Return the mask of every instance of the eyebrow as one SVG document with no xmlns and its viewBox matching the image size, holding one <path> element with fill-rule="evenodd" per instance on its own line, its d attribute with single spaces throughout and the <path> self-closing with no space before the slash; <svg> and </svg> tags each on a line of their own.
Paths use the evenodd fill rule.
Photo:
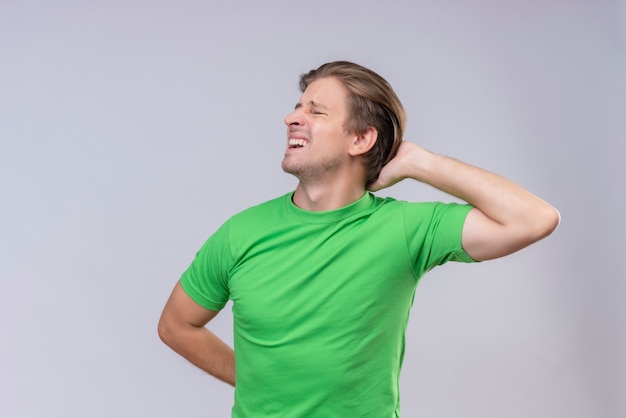
<svg viewBox="0 0 626 418">
<path fill-rule="evenodd" d="M 323 105 L 312 100 L 306 103 L 309 104 L 311 107 L 316 108 L 327 110 L 327 107 Z M 298 102 L 295 106 L 294 109 L 298 109 L 302 107 L 304 107 L 303 106 L 302 102 Z"/>
</svg>

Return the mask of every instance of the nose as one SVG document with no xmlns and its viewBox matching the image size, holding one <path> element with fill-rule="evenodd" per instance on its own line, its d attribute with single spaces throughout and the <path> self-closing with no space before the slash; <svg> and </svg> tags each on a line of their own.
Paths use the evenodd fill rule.
<svg viewBox="0 0 626 418">
<path fill-rule="evenodd" d="M 287 126 L 291 126 L 294 125 L 298 126 L 303 124 L 302 113 L 300 109 L 295 109 L 294 111 L 289 114 L 284 118 L 284 122 Z"/>
</svg>

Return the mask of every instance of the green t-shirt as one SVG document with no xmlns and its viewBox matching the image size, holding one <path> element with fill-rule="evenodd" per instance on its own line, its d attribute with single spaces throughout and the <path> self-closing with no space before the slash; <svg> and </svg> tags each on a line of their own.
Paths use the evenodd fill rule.
<svg viewBox="0 0 626 418">
<path fill-rule="evenodd" d="M 233 302 L 236 385 L 232 417 L 344 418 L 349 417 L 385 418 L 399 417 L 399 375 L 404 353 L 404 335 L 418 279 L 427 271 L 447 261 L 472 262 L 461 246 L 461 230 L 470 205 L 434 203 L 412 203 L 377 197 L 368 192 L 358 201 L 337 210 L 322 212 L 304 211 L 291 202 L 292 193 L 248 209 L 232 217 L 209 238 L 181 279 L 181 284 L 190 297 L 203 307 L 213 310 L 221 310 L 230 298 Z"/>
</svg>

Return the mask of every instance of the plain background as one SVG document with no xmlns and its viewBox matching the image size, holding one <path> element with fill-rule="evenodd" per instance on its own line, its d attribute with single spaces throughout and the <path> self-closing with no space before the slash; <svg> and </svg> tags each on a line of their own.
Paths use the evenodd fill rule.
<svg viewBox="0 0 626 418">
<path fill-rule="evenodd" d="M 232 389 L 190 366 L 160 342 L 155 329 L 163 305 L 176 281 L 206 238 L 233 213 L 294 189 L 296 180 L 279 169 L 285 145 L 283 118 L 298 100 L 298 75 L 327 61 L 345 58 L 370 67 L 392 82 L 409 115 L 407 138 L 427 148 L 493 170 L 525 186 L 561 209 L 562 224 L 553 236 L 508 258 L 474 265 L 449 264 L 431 272 L 420 282 L 407 334 L 407 352 L 402 377 L 402 408 L 404 417 L 474 418 L 519 417 L 616 418 L 626 416 L 626 305 L 624 164 L 626 132 L 626 7 L 623 0 L 566 0 L 272 1 L 57 1 L 1 0 L 0 15 L 0 417 L 227 417 L 232 403 Z M 379 193 L 407 200 L 453 200 L 426 185 L 406 181 Z M 232 318 L 229 307 L 215 319 L 213 328 L 227 341 L 232 341 Z"/>
</svg>

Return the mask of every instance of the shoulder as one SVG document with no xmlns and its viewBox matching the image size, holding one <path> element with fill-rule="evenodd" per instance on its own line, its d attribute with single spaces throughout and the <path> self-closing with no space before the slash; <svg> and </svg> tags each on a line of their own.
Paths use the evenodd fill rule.
<svg viewBox="0 0 626 418">
<path fill-rule="evenodd" d="M 280 207 L 284 206 L 285 202 L 290 198 L 293 192 L 291 192 L 286 194 L 252 206 L 245 209 L 237 213 L 231 217 L 235 219 L 242 218 L 249 216 L 255 216 L 261 213 L 273 211 Z"/>
<path fill-rule="evenodd" d="M 382 215 L 386 214 L 390 216 L 400 216 L 410 223 L 452 222 L 462 222 L 473 207 L 473 206 L 466 203 L 447 202 L 435 201 L 414 202 L 402 200 L 398 200 L 390 197 L 375 197 L 375 211 Z"/>
<path fill-rule="evenodd" d="M 454 211 L 465 211 L 464 207 L 471 206 L 466 204 L 461 203 L 433 201 L 414 202 L 412 201 L 401 200 L 391 197 L 384 197 L 374 196 L 374 205 L 377 210 L 397 210 L 406 211 L 412 213 L 432 213 Z"/>
<path fill-rule="evenodd" d="M 224 224 L 230 227 L 241 227 L 246 228 L 254 225 L 258 225 L 264 221 L 274 222 L 278 216 L 279 219 L 284 211 L 284 209 L 291 196 L 292 192 L 286 194 L 258 204 L 247 208 L 231 216 Z"/>
</svg>

